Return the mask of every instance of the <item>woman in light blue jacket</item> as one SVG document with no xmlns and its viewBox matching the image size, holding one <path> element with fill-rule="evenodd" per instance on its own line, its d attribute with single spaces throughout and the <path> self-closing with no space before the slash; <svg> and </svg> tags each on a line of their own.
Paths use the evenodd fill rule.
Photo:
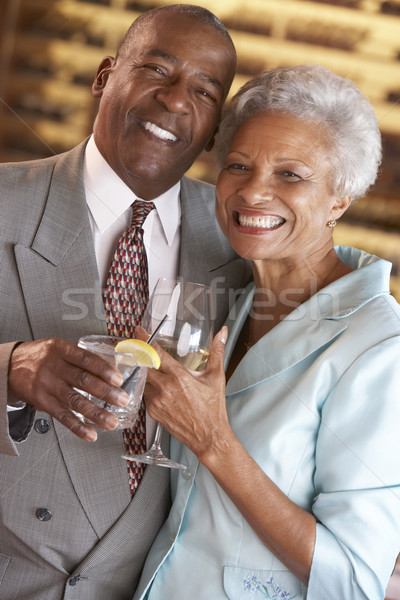
<svg viewBox="0 0 400 600">
<path fill-rule="evenodd" d="M 261 598 L 324 600 L 382 600 L 400 545 L 400 309 L 389 293 L 390 263 L 362 251 L 333 245 L 332 233 L 336 221 L 354 199 L 363 196 L 376 179 L 381 154 L 380 135 L 372 107 L 354 84 L 317 65 L 278 68 L 257 77 L 245 85 L 232 100 L 221 125 L 222 167 L 217 186 L 217 219 L 235 251 L 252 261 L 254 281 L 233 302 L 227 323 L 229 332 L 224 362 L 226 327 L 216 335 L 207 368 L 201 373 L 192 373 L 161 351 L 161 371 L 149 373 L 146 400 L 150 414 L 164 424 L 174 437 L 171 452 L 174 459 L 188 465 L 190 473 L 172 472 L 174 506 L 149 555 L 136 597 L 152 600 L 257 600 Z"/>
</svg>

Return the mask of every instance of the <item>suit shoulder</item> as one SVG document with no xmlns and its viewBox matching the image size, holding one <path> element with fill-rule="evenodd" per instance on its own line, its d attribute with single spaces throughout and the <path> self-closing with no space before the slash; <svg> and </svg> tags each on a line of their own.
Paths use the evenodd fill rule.
<svg viewBox="0 0 400 600">
<path fill-rule="evenodd" d="M 29 183 L 33 182 L 36 178 L 46 177 L 46 173 L 51 174 L 58 163 L 62 163 L 64 160 L 71 161 L 81 158 L 86 141 L 63 153 L 43 158 L 14 162 L 0 163 L 0 185 L 14 184 L 25 180 Z"/>
<path fill-rule="evenodd" d="M 32 169 L 41 168 L 44 166 L 52 166 L 58 159 L 62 155 L 56 154 L 48 157 L 26 160 L 20 161 L 8 162 L 0 163 L 0 170 L 3 174 L 5 172 L 10 172 L 27 171 Z"/>
<path fill-rule="evenodd" d="M 181 192 L 187 199 L 202 197 L 206 202 L 210 202 L 214 203 L 215 199 L 215 186 L 206 182 L 191 178 L 187 177 L 183 177 L 181 181 Z"/>
<path fill-rule="evenodd" d="M 77 147 L 65 153 L 46 158 L 34 160 L 0 164 L 0 210 L 3 222 L 6 218 L 15 222 L 15 215 L 19 215 L 20 219 L 34 220 L 40 217 L 47 202 L 52 189 L 56 186 L 58 191 L 58 195 L 63 194 L 68 198 L 71 193 L 74 182 L 78 180 L 77 173 L 79 174 L 80 165 L 78 162 L 84 154 Z"/>
<path fill-rule="evenodd" d="M 60 155 L 48 157 L 48 158 L 17 162 L 0 164 L 0 184 L 3 191 L 9 187 L 13 191 L 19 190 L 20 192 L 28 186 L 35 185 L 35 181 L 42 180 L 49 180 Z"/>
</svg>

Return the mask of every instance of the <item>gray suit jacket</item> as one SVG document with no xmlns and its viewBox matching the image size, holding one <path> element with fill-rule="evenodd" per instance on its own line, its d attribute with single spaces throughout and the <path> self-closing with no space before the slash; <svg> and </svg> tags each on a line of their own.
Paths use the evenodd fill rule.
<svg viewBox="0 0 400 600">
<path fill-rule="evenodd" d="M 123 600 L 132 596 L 148 549 L 169 509 L 169 470 L 148 466 L 138 490 L 131 501 L 125 463 L 120 457 L 124 450 L 121 432 L 102 432 L 95 444 L 83 442 L 46 414 L 28 408 L 11 416 L 9 429 L 6 409 L 8 361 L 15 342 L 57 336 L 76 341 L 84 333 L 106 333 L 100 285 L 82 181 L 84 143 L 65 154 L 34 162 L 0 165 L 0 498 L 1 512 L 0 535 L 0 600 L 58 600 L 62 598 L 85 600 Z M 181 192 L 182 215 L 180 272 L 185 279 L 216 285 L 218 297 L 217 327 L 226 316 L 230 289 L 242 287 L 248 278 L 248 267 L 232 252 L 217 226 L 214 214 L 214 187 L 184 177 Z"/>
</svg>

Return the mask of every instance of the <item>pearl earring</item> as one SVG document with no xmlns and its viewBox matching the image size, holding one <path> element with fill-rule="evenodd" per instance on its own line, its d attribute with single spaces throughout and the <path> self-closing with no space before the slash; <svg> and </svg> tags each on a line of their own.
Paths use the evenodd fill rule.
<svg viewBox="0 0 400 600">
<path fill-rule="evenodd" d="M 335 220 L 331 220 L 327 222 L 327 226 L 328 228 L 333 230 L 336 226 L 337 222 Z"/>
</svg>

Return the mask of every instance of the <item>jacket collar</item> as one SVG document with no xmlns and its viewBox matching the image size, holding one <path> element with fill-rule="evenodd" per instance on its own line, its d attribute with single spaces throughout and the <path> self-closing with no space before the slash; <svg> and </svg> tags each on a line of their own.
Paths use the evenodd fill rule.
<svg viewBox="0 0 400 600">
<path fill-rule="evenodd" d="M 243 358 L 227 384 L 227 395 L 236 393 L 287 370 L 316 351 L 342 333 L 348 326 L 344 319 L 378 296 L 389 293 L 389 279 L 391 266 L 388 262 L 353 248 L 335 247 L 339 257 L 355 270 L 319 291 L 306 302 L 299 306 L 253 346 Z M 226 322 L 229 332 L 226 348 L 225 367 L 227 366 L 239 335 L 251 309 L 254 292 L 254 284 L 250 283 L 242 293 L 231 310 Z"/>
</svg>

